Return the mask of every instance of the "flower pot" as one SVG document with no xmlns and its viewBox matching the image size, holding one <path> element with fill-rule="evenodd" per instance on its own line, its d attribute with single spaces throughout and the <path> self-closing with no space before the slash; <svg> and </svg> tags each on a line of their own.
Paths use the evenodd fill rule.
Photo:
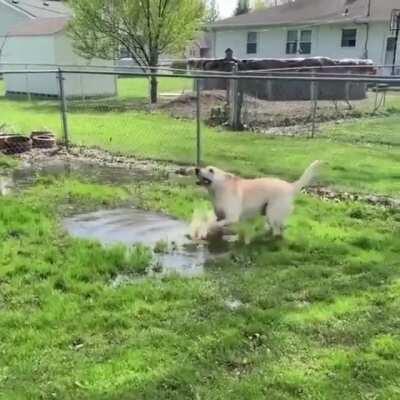
<svg viewBox="0 0 400 400">
<path fill-rule="evenodd" d="M 32 144 L 34 148 L 38 148 L 47 149 L 55 147 L 56 143 L 55 135 L 51 134 L 43 134 L 41 135 L 37 135 L 31 136 L 32 138 Z"/>
<path fill-rule="evenodd" d="M 9 154 L 14 154 L 26 152 L 31 150 L 32 148 L 32 140 L 28 137 L 20 135 L 9 135 L 5 140 L 5 151 Z"/>
<path fill-rule="evenodd" d="M 7 149 L 6 143 L 6 139 L 11 135 L 3 133 L 1 134 L 0 135 L 0 151 L 5 151 L 6 147 Z"/>
<path fill-rule="evenodd" d="M 51 131 L 41 130 L 34 130 L 36 131 L 32 131 L 30 137 L 32 138 L 36 136 L 49 135 L 55 136 L 54 135 Z"/>
</svg>

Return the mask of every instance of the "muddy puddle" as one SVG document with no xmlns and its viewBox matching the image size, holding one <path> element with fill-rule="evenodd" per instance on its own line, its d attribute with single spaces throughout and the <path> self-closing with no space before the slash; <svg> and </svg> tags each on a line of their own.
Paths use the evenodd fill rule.
<svg viewBox="0 0 400 400">
<path fill-rule="evenodd" d="M 153 250 L 153 263 L 152 274 L 157 268 L 157 273 L 163 275 L 174 273 L 186 277 L 195 277 L 203 274 L 206 261 L 225 254 L 227 250 L 227 243 L 222 243 L 211 250 L 204 245 L 195 245 L 188 236 L 190 232 L 188 224 L 168 216 L 132 208 L 117 208 L 119 209 L 97 211 L 66 218 L 64 222 L 65 229 L 74 237 L 96 240 L 105 245 L 122 244 L 127 246 L 138 245 L 150 246 Z M 122 282 L 129 280 L 128 276 L 118 276 L 116 282 Z"/>
</svg>

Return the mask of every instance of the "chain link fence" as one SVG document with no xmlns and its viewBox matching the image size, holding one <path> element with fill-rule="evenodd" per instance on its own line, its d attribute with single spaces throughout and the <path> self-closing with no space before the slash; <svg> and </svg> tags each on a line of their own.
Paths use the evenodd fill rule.
<svg viewBox="0 0 400 400">
<path fill-rule="evenodd" d="M 210 153 L 222 160 L 230 149 L 230 141 L 236 135 L 251 135 L 256 133 L 261 136 L 326 137 L 330 125 L 354 119 L 362 121 L 366 118 L 400 113 L 400 76 L 395 76 L 327 73 L 319 74 L 314 71 L 303 73 L 287 71 L 253 71 L 225 73 L 164 68 L 157 71 L 159 95 L 157 105 L 149 102 L 150 78 L 155 71 L 144 72 L 139 70 L 95 68 L 80 69 L 72 67 L 55 68 L 51 66 L 2 66 L 3 79 L 0 83 L 0 151 L 7 154 L 26 152 L 33 148 L 50 149 L 55 148 L 56 142 L 76 151 L 82 148 L 92 148 L 142 159 L 159 160 L 191 165 L 208 161 Z M 237 156 L 251 158 L 252 153 Z M 396 141 L 400 145 L 400 134 Z"/>
<path fill-rule="evenodd" d="M 238 93 L 241 115 L 239 119 L 241 126 L 245 129 L 270 135 L 301 136 L 314 137 L 322 133 L 328 123 L 340 123 L 346 120 L 383 116 L 389 113 L 398 111 L 400 104 L 400 86 L 397 81 L 390 84 L 380 81 L 357 81 L 352 78 L 348 80 L 344 77 L 337 79 L 324 76 L 320 81 L 296 81 L 297 77 L 293 75 L 293 80 L 274 81 L 262 79 L 254 81 L 251 86 L 246 83 L 243 88 L 242 93 Z"/>
<path fill-rule="evenodd" d="M 0 112 L 0 151 L 10 154 L 24 152 L 36 147 L 40 138 L 31 136 L 32 131 L 42 131 L 46 134 L 52 133 L 60 144 L 64 144 L 71 150 L 77 150 L 82 146 L 131 156 L 141 159 L 151 159 L 171 161 L 178 163 L 192 164 L 197 157 L 196 140 L 196 132 L 192 119 L 169 118 L 175 105 L 174 101 L 179 98 L 195 99 L 193 88 L 193 80 L 182 77 L 161 76 L 158 80 L 159 96 L 157 106 L 149 102 L 149 74 L 128 73 L 122 68 L 117 71 L 102 69 L 102 74 L 91 71 L 74 72 L 53 70 L 50 66 L 40 68 L 31 68 L 27 78 L 26 68 L 12 68 L 8 73 L 3 71 L 4 80 L 0 81 L 2 106 Z M 193 118 L 197 114 L 193 107 Z M 39 83 L 43 86 L 39 91 Z"/>
</svg>

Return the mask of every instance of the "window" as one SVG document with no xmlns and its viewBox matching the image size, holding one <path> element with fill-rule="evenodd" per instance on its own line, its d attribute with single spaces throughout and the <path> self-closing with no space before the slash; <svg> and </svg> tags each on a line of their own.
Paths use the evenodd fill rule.
<svg viewBox="0 0 400 400">
<path fill-rule="evenodd" d="M 303 30 L 299 31 L 295 30 L 288 30 L 287 33 L 286 54 L 311 54 L 311 47 L 312 30 Z"/>
<path fill-rule="evenodd" d="M 247 54 L 256 54 L 257 52 L 257 32 L 248 32 L 247 37 Z"/>
<path fill-rule="evenodd" d="M 311 52 L 311 43 L 312 31 L 310 30 L 302 30 L 300 33 L 300 44 L 299 53 L 302 54 L 310 54 Z"/>
<path fill-rule="evenodd" d="M 344 47 L 356 47 L 356 40 L 357 30 L 355 29 L 343 29 L 342 32 L 342 37 L 341 46 Z"/>
<path fill-rule="evenodd" d="M 297 34 L 298 36 L 297 30 L 289 30 L 287 33 L 286 53 L 287 54 L 296 54 L 297 52 L 297 41 L 298 43 Z"/>
<path fill-rule="evenodd" d="M 387 39 L 386 50 L 388 52 L 393 52 L 395 49 L 396 40 L 395 37 L 390 37 Z"/>
</svg>

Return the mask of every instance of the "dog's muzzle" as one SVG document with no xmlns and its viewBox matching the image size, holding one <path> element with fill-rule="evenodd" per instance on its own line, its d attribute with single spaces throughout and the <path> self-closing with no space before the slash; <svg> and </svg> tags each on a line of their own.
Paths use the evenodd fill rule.
<svg viewBox="0 0 400 400">
<path fill-rule="evenodd" d="M 198 179 L 199 180 L 195 183 L 198 185 L 204 186 L 208 186 L 212 184 L 212 182 L 211 180 L 207 178 L 202 176 L 200 168 L 195 168 L 195 173 Z"/>
</svg>

